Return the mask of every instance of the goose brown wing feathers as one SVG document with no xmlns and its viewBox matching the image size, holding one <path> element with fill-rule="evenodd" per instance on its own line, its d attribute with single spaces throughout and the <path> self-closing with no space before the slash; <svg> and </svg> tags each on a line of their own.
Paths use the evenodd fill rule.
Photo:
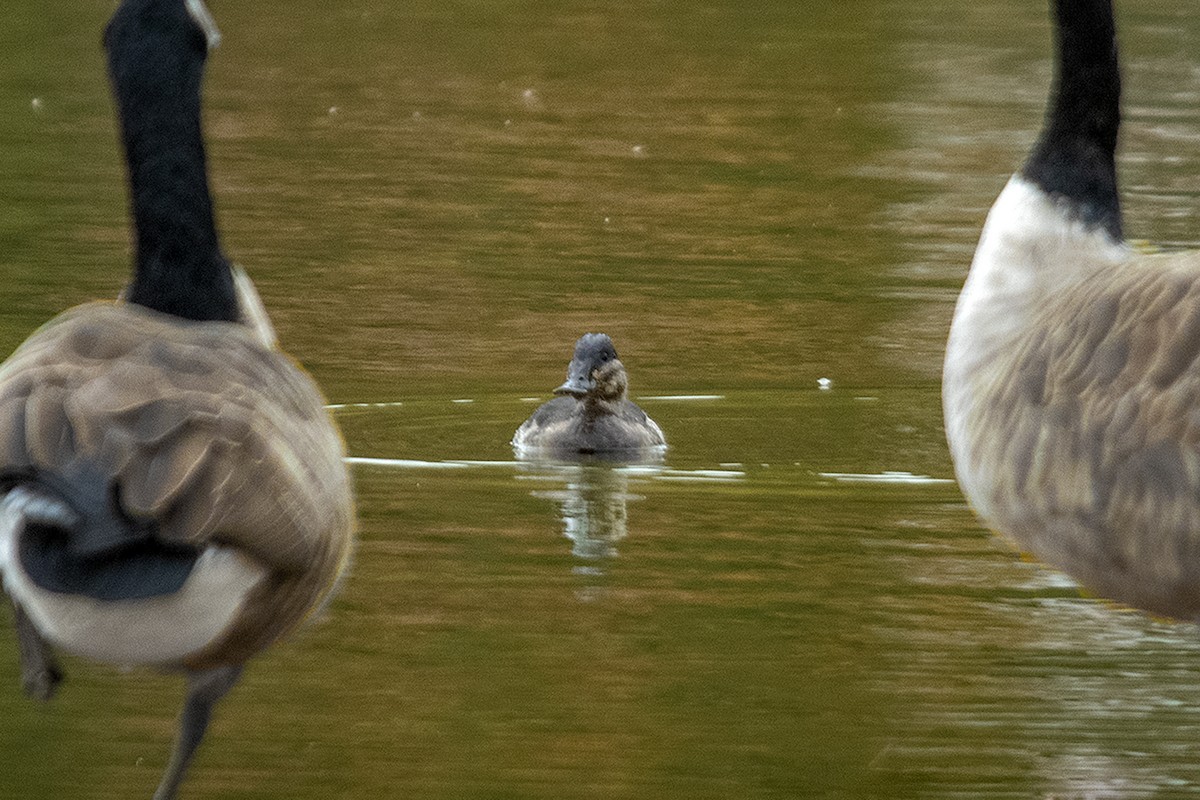
<svg viewBox="0 0 1200 800">
<path fill-rule="evenodd" d="M 988 487 L 986 499 L 1001 528 L 1053 564 L 1090 565 L 1082 571 L 1085 582 L 1103 594 L 1171 616 L 1196 617 L 1200 602 L 1186 587 L 1200 585 L 1200 258 L 1193 254 L 1148 256 L 1122 266 L 1121 274 L 1076 285 L 1067 297 L 1056 297 L 1030 328 L 1021 347 L 976 375 L 973 473 L 989 476 L 979 483 Z"/>
<path fill-rule="evenodd" d="M 96 303 L 74 308 L 47 324 L 7 361 L 0 375 L 0 469 L 64 471 L 74 460 L 85 460 L 111 478 L 126 514 L 155 522 L 157 535 L 170 542 L 194 545 L 218 542 L 246 551 L 270 569 L 282 573 L 335 571 L 348 545 L 352 514 L 340 439 L 311 380 L 282 353 L 263 347 L 249 328 L 233 323 L 188 323 L 129 304 Z"/>
</svg>

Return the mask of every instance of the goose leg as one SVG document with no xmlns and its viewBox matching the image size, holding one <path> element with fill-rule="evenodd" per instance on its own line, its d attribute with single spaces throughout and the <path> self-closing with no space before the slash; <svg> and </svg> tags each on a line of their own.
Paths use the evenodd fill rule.
<svg viewBox="0 0 1200 800">
<path fill-rule="evenodd" d="M 203 739 L 215 705 L 237 682 L 243 672 L 243 665 L 238 664 L 219 667 L 201 672 L 188 672 L 187 677 L 187 693 L 181 717 L 177 739 L 170 760 L 153 800 L 174 800 L 198 746 Z"/>
<path fill-rule="evenodd" d="M 22 687 L 26 695 L 33 699 L 47 701 L 52 697 L 58 685 L 63 679 L 63 674 L 53 650 L 41 635 L 32 621 L 17 602 L 10 599 L 14 614 L 20 662 Z"/>
</svg>

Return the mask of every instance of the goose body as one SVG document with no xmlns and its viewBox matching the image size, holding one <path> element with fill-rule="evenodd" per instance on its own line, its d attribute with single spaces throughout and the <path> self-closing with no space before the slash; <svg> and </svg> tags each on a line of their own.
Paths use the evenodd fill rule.
<svg viewBox="0 0 1200 800">
<path fill-rule="evenodd" d="M 23 344 L 0 368 L 0 455 L 5 481 L 32 499 L 64 503 L 64 517 L 79 516 L 75 506 L 94 513 L 101 523 L 80 530 L 73 543 L 53 527 L 42 540 L 35 533 L 26 535 L 23 554 L 13 533 L 6 535 L 5 586 L 52 643 L 76 653 L 121 665 L 149 664 L 198 666 L 257 651 L 290 627 L 329 589 L 345 558 L 351 513 L 340 439 L 311 380 L 281 352 L 263 346 L 258 333 L 242 323 L 185 321 L 129 303 L 90 303 L 61 314 Z M 172 568 L 183 582 L 171 593 L 142 588 L 143 581 L 161 581 Z M 124 531 L 128 518 L 145 527 L 145 535 Z M 164 546 L 156 561 L 139 544 Z M 152 564 L 155 572 L 139 574 L 137 564 Z M 263 602 L 273 610 L 268 616 L 255 611 Z"/>
<path fill-rule="evenodd" d="M 606 334 L 586 334 L 577 341 L 572 359 L 568 366 L 568 379 L 554 391 L 560 396 L 540 406 L 515 432 L 511 443 L 519 456 L 627 455 L 635 456 L 659 453 L 667 446 L 661 428 L 639 407 L 628 399 L 628 375 L 610 339 Z"/>
<path fill-rule="evenodd" d="M 0 574 L 15 611 L 25 689 L 46 700 L 61 679 L 55 648 L 113 665 L 148 665 L 186 673 L 188 692 L 175 750 L 155 799 L 174 798 L 217 701 L 236 683 L 245 661 L 296 627 L 332 594 L 350 558 L 354 513 L 342 442 L 314 382 L 276 347 L 274 332 L 252 282 L 220 252 L 208 187 L 200 120 L 200 84 L 207 51 L 217 30 L 201 0 L 124 0 L 104 35 L 129 173 L 136 251 L 133 279 L 118 301 L 88 303 L 63 313 L 39 329 L 0 366 Z"/>
<path fill-rule="evenodd" d="M 1124 242 L 1115 171 L 1120 85 L 1111 0 L 1054 0 L 1057 40 L 1056 83 L 1041 136 L 1023 169 L 1008 182 L 990 212 L 955 312 L 944 362 L 943 397 L 946 431 L 959 483 L 975 510 L 989 526 L 1013 539 L 1017 545 L 1070 574 L 1098 595 L 1162 615 L 1189 620 L 1200 618 L 1200 253 L 1138 254 Z"/>
</svg>

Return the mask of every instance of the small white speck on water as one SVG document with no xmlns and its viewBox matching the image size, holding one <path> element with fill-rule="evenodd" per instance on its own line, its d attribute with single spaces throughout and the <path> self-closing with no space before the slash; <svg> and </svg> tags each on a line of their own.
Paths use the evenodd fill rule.
<svg viewBox="0 0 1200 800">
<path fill-rule="evenodd" d="M 33 111 L 41 111 L 43 107 L 43 102 L 42 98 L 38 97 L 31 98 L 31 107 Z"/>
<path fill-rule="evenodd" d="M 331 106 L 328 110 L 328 114 L 331 116 L 335 115 L 339 113 L 339 107 L 335 106 Z"/>
<path fill-rule="evenodd" d="M 538 111 L 542 109 L 544 105 L 540 94 L 534 88 L 526 88 L 522 93 L 521 98 L 524 105 L 529 111 Z"/>
<path fill-rule="evenodd" d="M 831 390 L 832 386 L 832 382 L 831 379 L 824 377 L 818 379 L 817 384 L 819 389 L 823 391 Z"/>
<path fill-rule="evenodd" d="M 503 123 L 505 127 L 511 127 L 512 125 L 512 120 L 510 119 L 506 119 Z"/>
<path fill-rule="evenodd" d="M 643 145 L 634 145 L 631 149 L 632 154 L 636 157 L 644 157 L 646 154 L 645 149 Z"/>
<path fill-rule="evenodd" d="M 611 218 L 607 216 L 603 218 L 603 220 L 604 224 L 608 224 L 611 222 Z"/>
</svg>

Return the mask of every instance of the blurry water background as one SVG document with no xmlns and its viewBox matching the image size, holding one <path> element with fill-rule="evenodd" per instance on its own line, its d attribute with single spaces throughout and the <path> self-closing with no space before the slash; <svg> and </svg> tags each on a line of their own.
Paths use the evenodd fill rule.
<svg viewBox="0 0 1200 800">
<path fill-rule="evenodd" d="M 1142 798 L 1200 791 L 1200 637 L 1194 627 L 1166 624 L 1083 597 L 1066 579 L 1021 558 L 980 527 L 956 490 L 942 432 L 938 380 L 944 335 L 985 212 L 1039 127 L 1051 67 L 1048 13 L 1038 0 L 811 0 L 767 3 L 489 0 L 210 0 L 226 39 L 211 59 L 205 105 L 211 167 L 226 250 L 254 276 L 287 349 L 322 383 L 354 457 L 362 536 L 353 575 L 326 617 L 257 661 L 223 706 L 184 792 L 187 798 Z M 0 27 L 0 349 L 8 353 L 38 324 L 67 306 L 118 292 L 128 271 L 127 203 L 99 41 L 113 0 L 8 0 Z M 181 690 L 177 676 L 130 675 L 73 660 L 61 696 L 42 708 L 20 696 L 12 628 L 0 628 L 0 796 L 8 798 L 148 798 L 170 747 Z M 1120 7 L 1128 120 L 1121 159 L 1129 234 L 1171 246 L 1200 245 L 1200 14 L 1177 0 L 1139 0 Z M 560 382 L 576 336 L 608 331 L 631 372 L 632 394 L 664 427 L 672 446 L 664 464 L 624 468 L 514 464 L 507 441 L 516 425 Z"/>
</svg>

